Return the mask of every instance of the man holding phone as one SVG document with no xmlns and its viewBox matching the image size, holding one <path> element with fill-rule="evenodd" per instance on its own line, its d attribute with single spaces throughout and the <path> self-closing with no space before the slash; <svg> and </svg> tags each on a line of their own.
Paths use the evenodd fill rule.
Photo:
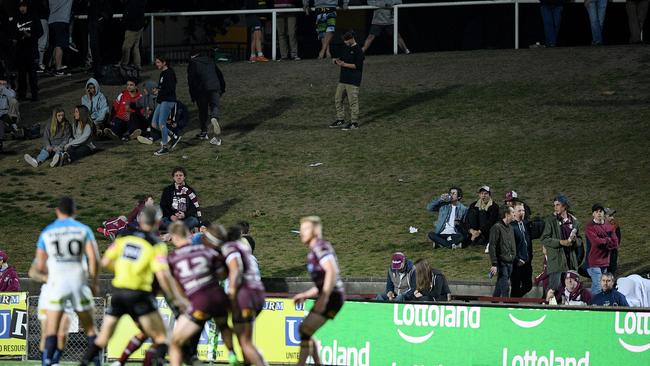
<svg viewBox="0 0 650 366">
<path fill-rule="evenodd" d="M 563 272 L 570 270 L 577 270 L 582 262 L 585 255 L 582 238 L 579 235 L 580 223 L 576 217 L 570 212 L 570 203 L 568 198 L 564 194 L 560 193 L 555 196 L 554 201 L 554 214 L 545 219 L 545 226 L 541 238 L 542 243 L 546 249 L 547 253 L 547 260 L 549 279 L 549 288 L 556 289 L 561 285 L 560 279 Z"/>
<path fill-rule="evenodd" d="M 359 113 L 359 88 L 362 80 L 363 64 L 365 56 L 361 47 L 356 43 L 354 31 L 350 30 L 343 35 L 343 39 L 346 46 L 340 58 L 333 60 L 334 64 L 340 67 L 340 78 L 335 95 L 336 121 L 329 126 L 331 128 L 341 128 L 345 130 L 359 129 L 358 119 Z M 344 103 L 346 99 L 349 105 L 350 122 L 345 125 L 345 107 Z"/>
</svg>

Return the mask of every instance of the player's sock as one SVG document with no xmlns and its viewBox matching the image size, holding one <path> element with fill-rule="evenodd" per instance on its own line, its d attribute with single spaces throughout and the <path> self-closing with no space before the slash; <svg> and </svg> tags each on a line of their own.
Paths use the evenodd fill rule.
<svg viewBox="0 0 650 366">
<path fill-rule="evenodd" d="M 150 347 L 145 354 L 145 358 L 143 362 L 143 366 L 160 366 L 164 365 L 165 357 L 167 353 L 168 347 L 166 344 L 155 344 Z"/>
<path fill-rule="evenodd" d="M 56 348 L 52 358 L 51 364 L 59 364 L 62 354 L 62 350 Z"/>
<path fill-rule="evenodd" d="M 86 366 L 95 359 L 96 359 L 101 350 L 94 342 L 88 345 L 86 352 L 80 362 L 80 366 Z"/>
<path fill-rule="evenodd" d="M 131 338 L 131 339 L 124 350 L 118 361 L 122 364 L 125 364 L 128 359 L 132 353 L 136 351 L 141 345 L 143 341 L 143 340 L 135 336 Z"/>
<path fill-rule="evenodd" d="M 100 355 L 101 353 L 101 349 L 98 349 L 97 354 L 91 360 L 90 358 L 90 362 L 92 362 L 97 366 L 101 366 L 101 359 Z M 95 344 L 96 336 L 87 336 L 87 338 L 88 348 L 93 347 L 91 346 L 97 347 Z"/>
<path fill-rule="evenodd" d="M 44 353 L 43 366 L 49 366 L 52 364 L 52 360 L 56 349 L 57 342 L 57 338 L 56 334 L 51 336 L 47 336 L 45 339 L 44 351 L 42 352 Z"/>
<path fill-rule="evenodd" d="M 197 347 L 201 336 L 201 332 L 197 332 L 194 336 L 187 341 L 182 347 L 183 360 L 186 364 L 191 365 L 195 359 L 199 359 L 197 357 Z"/>
</svg>

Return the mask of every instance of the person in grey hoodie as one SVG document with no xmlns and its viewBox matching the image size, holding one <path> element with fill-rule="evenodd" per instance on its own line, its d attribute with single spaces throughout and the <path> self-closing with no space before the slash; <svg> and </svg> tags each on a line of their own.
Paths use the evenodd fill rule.
<svg viewBox="0 0 650 366">
<path fill-rule="evenodd" d="M 86 94 L 81 97 L 81 105 L 85 106 L 88 109 L 90 118 L 97 128 L 98 131 L 103 131 L 104 127 L 110 127 L 106 125 L 109 115 L 110 110 L 105 96 L 101 91 L 98 81 L 94 78 L 89 78 L 86 84 Z"/>
<path fill-rule="evenodd" d="M 64 147 L 64 152 L 61 158 L 60 165 L 68 164 L 81 158 L 90 155 L 96 148 L 92 141 L 92 131 L 91 122 L 89 118 L 90 112 L 85 106 L 82 105 L 75 107 L 74 116 L 75 120 L 72 125 L 72 137 Z"/>
<path fill-rule="evenodd" d="M 316 17 L 316 31 L 321 42 L 321 49 L 318 56 L 319 59 L 327 58 L 331 58 L 330 43 L 333 37 L 336 27 L 337 8 L 347 9 L 348 7 L 349 0 L 302 0 L 305 12 L 308 16 L 310 2 L 312 3 L 315 9 Z"/>
<path fill-rule="evenodd" d="M 212 58 L 208 57 L 200 50 L 193 50 L 188 64 L 187 73 L 189 92 L 192 102 L 196 102 L 198 109 L 201 132 L 196 137 L 202 140 L 209 139 L 207 131 L 208 125 L 208 110 L 209 108 L 211 117 L 210 121 L 214 130 L 214 134 L 218 136 L 221 130 L 218 120 L 220 96 L 225 92 L 226 84 L 222 73 Z"/>
<path fill-rule="evenodd" d="M 376 300 L 381 301 L 405 301 L 414 299 L 414 292 L 416 288 L 416 272 L 412 261 L 406 258 L 405 254 L 401 252 L 395 252 L 392 257 L 390 266 L 387 273 L 387 279 L 385 292 L 376 296 Z"/>
<path fill-rule="evenodd" d="M 29 154 L 24 154 L 24 159 L 30 166 L 37 167 L 51 157 L 52 157 L 51 167 L 55 167 L 58 163 L 65 146 L 69 141 L 72 135 L 72 130 L 69 121 L 66 119 L 64 110 L 60 107 L 55 107 L 53 110 L 50 126 L 44 130 L 43 137 L 44 145 L 35 159 Z"/>
</svg>

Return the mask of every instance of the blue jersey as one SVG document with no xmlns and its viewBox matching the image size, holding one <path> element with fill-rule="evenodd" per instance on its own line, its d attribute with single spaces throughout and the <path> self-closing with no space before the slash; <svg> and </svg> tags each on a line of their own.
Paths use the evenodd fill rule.
<svg viewBox="0 0 650 366">
<path fill-rule="evenodd" d="M 57 277 L 62 277 L 84 281 L 86 277 L 85 248 L 87 242 L 91 242 L 96 249 L 97 244 L 92 230 L 87 226 L 79 222 L 72 218 L 65 219 L 57 219 L 43 230 L 38 241 L 37 248 L 47 252 L 48 283 L 50 278 Z"/>
</svg>

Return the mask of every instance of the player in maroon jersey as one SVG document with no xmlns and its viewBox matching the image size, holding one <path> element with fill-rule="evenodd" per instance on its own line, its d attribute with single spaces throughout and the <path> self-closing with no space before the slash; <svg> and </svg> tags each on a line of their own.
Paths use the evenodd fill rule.
<svg viewBox="0 0 650 366">
<path fill-rule="evenodd" d="M 171 366 L 178 366 L 182 365 L 183 356 L 181 347 L 201 332 L 206 321 L 213 318 L 218 325 L 227 323 L 229 301 L 219 281 L 226 277 L 226 269 L 223 257 L 215 250 L 203 245 L 191 245 L 189 229 L 181 222 L 175 222 L 169 228 L 172 241 L 176 248 L 168 257 L 170 269 L 178 285 L 182 288 L 182 292 L 188 297 L 190 304 L 186 312 L 178 317 L 173 331 L 169 354 Z"/>
<path fill-rule="evenodd" d="M 316 364 L 320 364 L 316 344 L 310 337 L 329 319 L 333 319 L 340 310 L 344 302 L 344 287 L 339 275 L 339 270 L 337 258 L 331 243 L 322 239 L 322 226 L 321 219 L 316 216 L 310 216 L 300 219 L 300 238 L 303 243 L 309 245 L 310 251 L 307 258 L 307 268 L 315 286 L 308 290 L 294 296 L 293 300 L 298 304 L 302 303 L 309 298 L 318 297 L 309 313 L 303 320 L 299 329 L 301 339 L 299 360 L 298 365 L 305 365 L 308 355 L 312 356 Z"/>
<path fill-rule="evenodd" d="M 236 225 L 228 229 L 227 241 L 219 246 L 228 267 L 228 295 L 231 300 L 234 329 L 246 361 L 258 366 L 268 365 L 261 354 L 252 341 L 253 327 L 256 316 L 262 311 L 265 300 L 265 291 L 257 264 L 252 258 L 250 246 L 241 242 L 241 228 Z"/>
</svg>

